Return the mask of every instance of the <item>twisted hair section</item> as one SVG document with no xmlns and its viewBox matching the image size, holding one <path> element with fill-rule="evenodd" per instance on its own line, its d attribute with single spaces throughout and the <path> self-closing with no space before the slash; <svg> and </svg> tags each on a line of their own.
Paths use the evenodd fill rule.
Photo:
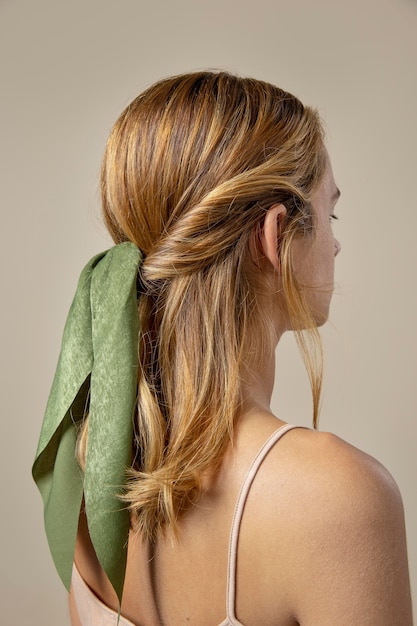
<svg viewBox="0 0 417 626">
<path fill-rule="evenodd" d="M 291 243 L 294 237 L 313 236 L 314 223 L 309 200 L 324 171 L 323 133 L 317 114 L 289 93 L 262 81 L 241 78 L 222 72 L 201 72 L 162 80 L 135 99 L 122 114 L 111 132 L 102 166 L 102 197 L 105 222 L 115 242 L 133 241 L 146 256 L 140 271 L 140 368 L 133 462 L 122 498 L 129 506 L 134 526 L 150 541 L 168 524 L 174 527 L 180 513 L 197 498 L 203 475 L 218 468 L 232 434 L 240 400 L 240 379 L 246 363 L 267 350 L 274 332 L 271 317 L 263 304 L 265 278 L 251 258 L 249 241 L 254 229 L 261 227 L 265 213 L 272 204 L 283 203 L 288 211 L 280 243 L 283 285 L 288 310 L 311 379 L 316 420 L 320 396 L 321 374 L 320 342 L 315 324 L 292 268 Z"/>
</svg>

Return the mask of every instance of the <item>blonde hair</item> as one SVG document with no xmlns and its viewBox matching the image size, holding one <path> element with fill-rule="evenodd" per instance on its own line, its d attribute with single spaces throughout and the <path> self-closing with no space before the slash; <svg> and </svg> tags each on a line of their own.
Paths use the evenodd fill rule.
<svg viewBox="0 0 417 626">
<path fill-rule="evenodd" d="M 271 322 L 262 304 L 262 278 L 249 253 L 249 240 L 254 228 L 261 226 L 267 208 L 282 202 L 288 210 L 280 247 L 285 302 L 310 376 L 316 423 L 321 385 L 321 362 L 320 341 L 316 325 L 292 270 L 291 243 L 295 237 L 306 236 L 312 229 L 310 196 L 323 175 L 325 165 L 321 124 L 317 113 L 287 92 L 262 81 L 237 77 L 224 72 L 200 72 L 162 80 L 137 97 L 120 116 L 109 137 L 102 168 L 102 201 L 106 224 L 115 242 L 133 241 L 146 257 L 139 273 L 140 288 L 139 311 L 141 330 L 137 412 L 135 422 L 134 459 L 122 498 L 131 509 L 133 526 L 151 541 L 169 523 L 175 530 L 177 517 L 198 495 L 202 474 L 219 466 L 232 433 L 240 401 L 240 377 L 247 357 L 263 351 L 270 344 Z M 79 443 L 79 454 L 82 458 L 87 428 Z"/>
</svg>

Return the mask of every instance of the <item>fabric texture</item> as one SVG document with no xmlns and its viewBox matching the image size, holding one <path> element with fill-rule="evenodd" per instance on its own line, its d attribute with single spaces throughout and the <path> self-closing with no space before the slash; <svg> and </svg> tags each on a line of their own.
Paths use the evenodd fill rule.
<svg viewBox="0 0 417 626">
<path fill-rule="evenodd" d="M 93 592 L 79 574 L 78 570 L 74 564 L 72 576 L 71 588 L 79 619 L 82 626 L 136 626 L 124 616 L 119 616 L 117 612 L 105 605 Z"/>
<path fill-rule="evenodd" d="M 287 424 L 276 430 L 265 442 L 253 460 L 242 484 L 236 503 L 231 527 L 229 543 L 226 600 L 226 619 L 218 626 L 245 626 L 236 618 L 236 585 L 237 557 L 239 533 L 245 505 L 251 486 L 262 463 L 269 452 L 282 436 L 290 430 L 300 427 Z M 103 603 L 88 586 L 82 578 L 74 563 L 72 578 L 72 592 L 82 626 L 95 626 L 99 624 L 103 626 L 117 626 L 118 614 Z M 120 623 L 124 626 L 135 626 L 132 622 L 120 616 Z"/>
<path fill-rule="evenodd" d="M 121 600 L 125 573 L 129 524 L 129 515 L 118 498 L 125 480 L 126 468 L 131 464 L 133 427 L 133 418 L 137 394 L 139 323 L 137 304 L 137 277 L 142 254 L 134 244 L 126 241 L 92 258 L 82 272 L 64 330 L 61 351 L 45 414 L 32 473 L 43 498 L 46 533 L 54 563 L 66 589 L 70 588 L 75 545 L 81 503 L 84 496 L 87 519 L 91 540 L 100 563 Z M 75 454 L 77 427 L 87 413 L 89 417 L 87 454 L 85 475 L 81 472 Z"/>
</svg>

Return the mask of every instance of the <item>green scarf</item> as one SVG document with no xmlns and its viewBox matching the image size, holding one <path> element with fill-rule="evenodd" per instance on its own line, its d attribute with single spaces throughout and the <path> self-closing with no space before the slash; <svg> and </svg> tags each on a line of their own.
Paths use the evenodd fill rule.
<svg viewBox="0 0 417 626">
<path fill-rule="evenodd" d="M 133 417 L 137 396 L 138 350 L 139 325 L 137 303 L 137 272 L 142 259 L 141 251 L 132 243 L 126 241 L 94 257 L 82 271 L 64 331 L 61 351 L 55 376 L 47 405 L 32 473 L 43 498 L 46 533 L 54 563 L 65 586 L 69 591 L 80 508 L 84 496 L 87 520 L 91 540 L 100 563 L 121 601 L 126 566 L 129 514 L 118 498 L 124 485 L 126 468 L 130 465 L 132 453 Z M 89 416 L 87 453 L 85 474 L 81 472 L 75 456 L 77 427 L 87 412 Z"/>
</svg>

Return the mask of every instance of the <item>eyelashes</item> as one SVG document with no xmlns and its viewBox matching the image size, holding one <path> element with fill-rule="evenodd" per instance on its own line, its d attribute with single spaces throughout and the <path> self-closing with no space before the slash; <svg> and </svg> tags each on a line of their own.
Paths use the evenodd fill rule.
<svg viewBox="0 0 417 626">
<path fill-rule="evenodd" d="M 331 214 L 329 217 L 329 221 L 332 222 L 339 219 L 337 215 L 335 214 Z"/>
</svg>

